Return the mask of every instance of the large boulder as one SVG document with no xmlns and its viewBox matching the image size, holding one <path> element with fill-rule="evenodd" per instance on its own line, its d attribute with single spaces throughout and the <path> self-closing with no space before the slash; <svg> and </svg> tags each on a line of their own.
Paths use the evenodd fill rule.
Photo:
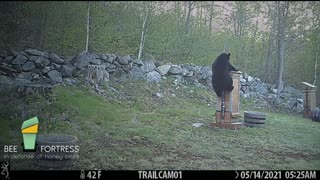
<svg viewBox="0 0 320 180">
<path fill-rule="evenodd" d="M 124 65 L 126 65 L 132 62 L 132 60 L 130 56 L 128 55 L 123 57 L 121 57 L 123 58 L 119 57 L 115 60 L 117 60 L 119 64 Z"/>
<path fill-rule="evenodd" d="M 51 61 L 51 63 L 61 64 L 60 65 L 64 64 L 64 60 L 57 55 L 53 53 L 52 52 L 49 56 L 49 60 Z"/>
<path fill-rule="evenodd" d="M 266 87 L 265 87 L 261 84 L 257 84 L 255 88 L 258 93 L 263 95 L 267 95 L 268 93 L 268 91 Z"/>
<path fill-rule="evenodd" d="M 35 69 L 35 63 L 30 61 L 28 61 L 22 66 L 22 70 L 25 71 L 33 71 L 31 70 Z"/>
<path fill-rule="evenodd" d="M 41 69 L 42 68 L 43 68 L 49 65 L 50 63 L 51 62 L 47 59 L 43 57 L 39 56 L 35 58 L 31 58 L 31 60 L 34 60 L 36 67 Z"/>
<path fill-rule="evenodd" d="M 73 68 L 72 65 L 62 65 L 60 69 L 60 70 L 62 77 L 71 77 L 73 72 Z"/>
<path fill-rule="evenodd" d="M 161 76 L 158 72 L 154 71 L 150 72 L 146 74 L 147 82 L 152 83 L 159 83 L 161 80 Z"/>
<path fill-rule="evenodd" d="M 133 65 L 142 66 L 144 65 L 142 61 L 137 59 L 133 59 L 132 61 Z"/>
<path fill-rule="evenodd" d="M 79 70 L 80 70 L 85 67 L 89 65 L 90 64 L 96 65 L 100 65 L 101 63 L 101 59 L 100 61 L 99 56 L 93 53 L 87 52 L 82 52 L 75 56 L 71 61 L 72 64 Z"/>
<path fill-rule="evenodd" d="M 44 53 L 40 51 L 33 49 L 27 49 L 24 51 L 30 55 L 43 56 L 44 56 Z"/>
<path fill-rule="evenodd" d="M 17 77 L 17 78 L 26 79 L 31 81 L 32 79 L 32 73 L 30 72 L 24 72 L 20 73 Z"/>
<path fill-rule="evenodd" d="M 62 77 L 61 73 L 56 70 L 52 70 L 47 73 L 48 77 L 51 81 L 52 85 L 53 84 L 61 83 L 62 81 Z"/>
<path fill-rule="evenodd" d="M 166 75 L 169 71 L 171 67 L 171 65 L 163 65 L 158 67 L 157 67 L 159 71 L 160 71 L 162 75 Z"/>
<path fill-rule="evenodd" d="M 132 80 L 144 80 L 145 78 L 144 72 L 142 71 L 140 67 L 134 66 L 133 66 L 131 70 L 128 75 L 129 75 L 129 79 Z"/>
<path fill-rule="evenodd" d="M 176 65 L 172 65 L 168 73 L 170 75 L 182 75 L 183 71 L 181 67 L 182 66 Z"/>
<path fill-rule="evenodd" d="M 156 67 L 155 66 L 154 62 L 152 61 L 145 61 L 142 67 L 143 72 L 146 73 L 154 71 Z"/>
<path fill-rule="evenodd" d="M 212 72 L 211 67 L 207 66 L 206 66 L 202 68 L 200 72 L 200 74 L 202 78 L 202 79 L 206 79 L 212 76 Z"/>
<path fill-rule="evenodd" d="M 13 59 L 12 64 L 20 64 L 21 65 L 25 63 L 28 59 L 27 57 L 21 54 L 18 54 L 14 60 Z"/>
<path fill-rule="evenodd" d="M 55 63 L 51 63 L 50 68 L 51 70 L 55 69 L 57 70 L 62 66 L 60 65 Z"/>
<path fill-rule="evenodd" d="M 105 70 L 105 66 L 103 65 L 88 65 L 87 71 L 86 74 L 86 80 L 90 82 L 90 83 L 97 84 L 102 84 L 107 81 L 109 80 L 109 73 Z"/>
</svg>

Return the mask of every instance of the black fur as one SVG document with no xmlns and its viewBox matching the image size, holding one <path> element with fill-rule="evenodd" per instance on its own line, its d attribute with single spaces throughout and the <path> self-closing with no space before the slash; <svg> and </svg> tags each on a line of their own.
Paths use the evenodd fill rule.
<svg viewBox="0 0 320 180">
<path fill-rule="evenodd" d="M 223 91 L 231 91 L 234 89 L 233 85 L 233 81 L 229 74 L 231 70 L 232 71 L 237 71 L 237 69 L 231 65 L 229 61 L 230 59 L 230 53 L 226 54 L 227 53 L 221 53 L 216 59 L 212 65 L 212 85 L 214 90 L 218 97 L 221 97 Z"/>
</svg>

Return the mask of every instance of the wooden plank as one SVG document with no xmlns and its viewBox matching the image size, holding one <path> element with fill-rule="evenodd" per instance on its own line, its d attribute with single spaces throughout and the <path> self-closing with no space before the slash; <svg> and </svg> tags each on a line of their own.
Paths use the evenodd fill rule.
<svg viewBox="0 0 320 180">
<path fill-rule="evenodd" d="M 302 82 L 303 85 L 307 88 L 315 88 L 317 87 L 311 84 L 306 82 Z"/>
</svg>

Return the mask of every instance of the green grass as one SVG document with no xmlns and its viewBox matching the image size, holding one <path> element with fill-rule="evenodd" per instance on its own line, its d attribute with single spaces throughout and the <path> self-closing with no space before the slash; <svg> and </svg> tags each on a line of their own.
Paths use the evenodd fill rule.
<svg viewBox="0 0 320 180">
<path fill-rule="evenodd" d="M 36 102 L 40 121 L 40 133 L 63 133 L 72 134 L 78 137 L 80 141 L 80 157 L 73 168 L 78 169 L 168 169 L 202 170 L 231 169 L 320 169 L 320 124 L 296 115 L 268 112 L 268 110 L 259 110 L 267 113 L 266 128 L 246 128 L 239 130 L 218 129 L 209 127 L 209 123 L 214 120 L 215 98 L 213 92 L 191 86 L 174 86 L 170 82 L 164 82 L 159 86 L 142 82 L 130 83 L 113 83 L 112 85 L 116 91 L 111 91 L 109 86 L 105 86 L 107 97 L 96 96 L 88 89 L 72 87 L 55 87 L 53 99 L 50 103 L 41 98 L 30 98 L 30 102 Z M 19 111 L 15 108 L 7 107 L 11 111 L 1 112 L 1 119 L 4 129 L 1 133 L 2 139 L 9 139 L 13 142 L 19 142 L 20 133 L 6 133 L 11 129 L 19 129 L 22 121 L 12 115 Z M 242 100 L 241 110 L 254 110 L 253 100 Z M 197 122 L 201 122 L 206 125 L 196 129 L 191 125 Z M 63 114 L 68 114 L 68 121 L 62 120 Z M 162 93 L 164 97 L 160 98 L 153 95 L 157 93 Z M 22 169 L 27 169 L 32 166 L 25 167 L 16 165 Z M 7 95 L 1 94 L 1 98 Z"/>
</svg>

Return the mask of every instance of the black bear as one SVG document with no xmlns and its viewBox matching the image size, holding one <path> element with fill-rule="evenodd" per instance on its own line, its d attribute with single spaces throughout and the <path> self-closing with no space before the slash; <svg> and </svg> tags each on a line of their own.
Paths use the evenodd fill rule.
<svg viewBox="0 0 320 180">
<path fill-rule="evenodd" d="M 231 65 L 229 61 L 230 59 L 230 53 L 221 53 L 216 59 L 212 65 L 212 85 L 214 90 L 218 97 L 222 97 L 222 92 L 225 91 L 231 91 L 234 89 L 233 85 L 233 81 L 229 74 L 231 70 L 232 71 L 237 71 L 236 68 Z"/>
</svg>

